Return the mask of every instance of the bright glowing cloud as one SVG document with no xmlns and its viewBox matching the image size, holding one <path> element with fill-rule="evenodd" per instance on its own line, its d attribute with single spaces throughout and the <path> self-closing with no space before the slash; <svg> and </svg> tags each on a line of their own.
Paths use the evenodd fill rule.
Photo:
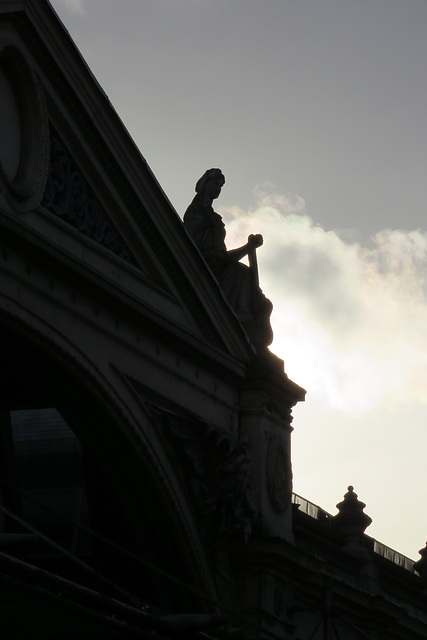
<svg viewBox="0 0 427 640">
<path fill-rule="evenodd" d="M 340 235 L 317 226 L 308 215 L 302 198 L 274 192 L 272 185 L 262 185 L 255 189 L 256 204 L 250 212 L 234 207 L 220 210 L 226 222 L 228 248 L 242 244 L 249 233 L 263 233 L 265 246 L 259 250 L 260 274 L 264 291 L 274 304 L 272 320 L 275 337 L 271 350 L 285 359 L 286 369 L 290 376 L 309 390 L 310 396 L 330 408 L 354 415 L 368 411 L 382 401 L 427 403 L 427 304 L 425 298 L 427 267 L 427 234 L 419 231 L 383 230 L 364 245 L 346 240 Z"/>
</svg>

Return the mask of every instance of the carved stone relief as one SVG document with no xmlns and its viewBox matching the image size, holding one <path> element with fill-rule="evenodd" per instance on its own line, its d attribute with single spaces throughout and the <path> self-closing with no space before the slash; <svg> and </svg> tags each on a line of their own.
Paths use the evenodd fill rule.
<svg viewBox="0 0 427 640">
<path fill-rule="evenodd" d="M 286 450 L 282 435 L 276 434 L 269 441 L 266 458 L 266 476 L 267 492 L 272 506 L 275 511 L 282 514 L 290 505 L 292 488 L 291 465 L 289 456 Z"/>
<path fill-rule="evenodd" d="M 59 138 L 53 130 L 51 130 L 50 139 L 50 159 L 48 177 L 42 204 L 50 211 L 60 217 L 79 231 L 102 245 L 130 263 L 134 263 L 129 249 L 111 223 L 102 205 L 91 191 L 83 175 Z"/>
<path fill-rule="evenodd" d="M 224 429 L 172 414 L 162 412 L 164 425 L 173 443 L 174 453 L 179 461 L 198 515 L 202 529 L 208 541 L 224 537 L 239 537 L 248 540 L 252 528 L 251 523 L 256 514 L 252 494 L 250 469 L 251 459 L 247 446 L 235 438 Z"/>
</svg>

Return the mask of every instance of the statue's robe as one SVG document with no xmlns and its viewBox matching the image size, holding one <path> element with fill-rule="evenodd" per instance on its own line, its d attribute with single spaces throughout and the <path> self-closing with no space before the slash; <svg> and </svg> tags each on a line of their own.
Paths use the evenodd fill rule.
<svg viewBox="0 0 427 640">
<path fill-rule="evenodd" d="M 269 320 L 272 308 L 272 304 L 263 294 L 251 269 L 239 261 L 228 252 L 225 243 L 226 230 L 221 216 L 214 211 L 212 207 L 204 204 L 197 195 L 185 212 L 184 219 L 185 228 L 200 250 L 205 260 L 215 276 L 225 296 L 252 340 L 257 347 L 265 347 L 272 343 L 272 333 Z"/>
</svg>

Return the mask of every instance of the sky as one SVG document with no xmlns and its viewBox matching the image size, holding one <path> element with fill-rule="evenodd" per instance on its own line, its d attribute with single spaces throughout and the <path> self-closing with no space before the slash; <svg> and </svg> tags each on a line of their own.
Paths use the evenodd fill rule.
<svg viewBox="0 0 427 640">
<path fill-rule="evenodd" d="M 180 217 L 194 196 L 194 184 L 207 168 L 220 167 L 227 181 L 215 206 L 226 222 L 228 249 L 244 244 L 249 233 L 263 233 L 265 245 L 258 252 L 261 286 L 274 305 L 272 324 L 275 336 L 271 350 L 284 360 L 288 376 L 307 390 L 306 402 L 294 408 L 292 443 L 294 491 L 333 513 L 351 483 L 373 521 L 366 533 L 415 560 L 427 537 L 427 259 L 427 174 L 427 1 L 417 0 L 123 0 L 52 0 L 52 4 Z"/>
</svg>

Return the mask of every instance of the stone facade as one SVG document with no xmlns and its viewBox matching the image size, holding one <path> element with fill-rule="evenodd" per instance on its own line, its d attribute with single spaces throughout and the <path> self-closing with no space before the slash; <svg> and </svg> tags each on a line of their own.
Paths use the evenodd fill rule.
<svg viewBox="0 0 427 640">
<path fill-rule="evenodd" d="M 382 547 L 363 532 L 368 519 L 352 488 L 334 517 L 293 495 L 290 448 L 292 408 L 306 392 L 287 377 L 282 360 L 252 344 L 177 215 L 46 0 L 14 0 L 0 4 L 0 340 L 3 400 L 0 410 L 0 577 L 2 638 L 112 638 L 169 637 L 207 634 L 214 638 L 350 639 L 421 639 L 427 636 L 427 607 L 422 568 Z"/>
</svg>

